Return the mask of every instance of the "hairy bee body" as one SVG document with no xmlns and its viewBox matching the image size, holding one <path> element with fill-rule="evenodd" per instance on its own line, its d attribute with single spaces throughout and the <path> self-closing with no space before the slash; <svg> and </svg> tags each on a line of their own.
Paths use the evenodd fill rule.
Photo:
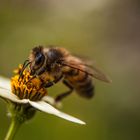
<svg viewBox="0 0 140 140">
<path fill-rule="evenodd" d="M 73 72 L 76 74 L 66 75 L 66 80 L 69 81 L 79 95 L 83 97 L 90 98 L 93 96 L 94 92 L 94 87 L 91 76 L 90 76 L 86 73 L 82 72 L 78 70 L 73 70 L 77 72 Z"/>
<path fill-rule="evenodd" d="M 68 66 L 64 66 L 63 68 L 63 72 L 65 76 L 65 80 L 69 82 L 74 88 L 76 92 L 77 93 L 81 96 L 83 97 L 90 98 L 94 95 L 94 86 L 93 81 L 91 76 L 87 73 L 88 71 L 86 67 L 83 62 L 80 59 L 76 57 L 69 55 L 71 56 L 67 56 L 65 64 L 66 63 L 71 64 L 75 64 L 73 65 L 78 66 L 79 69 L 73 68 Z M 82 63 L 83 63 L 83 65 L 81 65 Z M 82 70 L 84 71 L 81 71 Z"/>
<path fill-rule="evenodd" d="M 46 88 L 51 86 L 60 81 L 60 80 L 71 90 L 60 95 L 55 99 L 58 100 L 62 100 L 65 96 L 69 95 L 74 89 L 81 97 L 91 98 L 94 94 L 94 85 L 92 79 L 92 77 L 96 77 L 95 78 L 106 82 L 110 82 L 110 80 L 100 71 L 98 71 L 95 67 L 94 69 L 94 73 L 91 73 L 91 71 L 89 71 L 89 67 L 84 61 L 77 57 L 70 54 L 70 52 L 65 49 L 64 48 L 51 46 L 52 47 L 43 47 L 41 46 L 33 48 L 29 56 L 28 63 L 25 67 L 28 65 L 32 76 L 37 76 L 43 81 L 44 85 Z"/>
</svg>

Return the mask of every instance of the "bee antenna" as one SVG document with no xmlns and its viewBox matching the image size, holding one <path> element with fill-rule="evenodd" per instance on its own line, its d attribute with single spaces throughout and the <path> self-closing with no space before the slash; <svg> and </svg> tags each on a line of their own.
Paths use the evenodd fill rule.
<svg viewBox="0 0 140 140">
<path fill-rule="evenodd" d="M 31 62 L 28 61 L 30 60 L 25 60 L 22 68 L 19 75 L 18 82 L 21 77 L 23 73 L 23 72 L 25 69 Z M 28 62 L 28 63 L 27 64 L 27 62 Z"/>
</svg>

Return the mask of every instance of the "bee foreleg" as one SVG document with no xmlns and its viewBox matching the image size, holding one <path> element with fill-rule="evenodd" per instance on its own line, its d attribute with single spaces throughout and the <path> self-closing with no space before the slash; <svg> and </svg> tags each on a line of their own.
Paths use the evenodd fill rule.
<svg viewBox="0 0 140 140">
<path fill-rule="evenodd" d="M 73 87 L 70 83 L 65 80 L 63 80 L 63 84 L 67 86 L 70 90 L 59 95 L 55 98 L 56 103 L 57 102 L 60 101 L 67 96 L 71 94 L 74 88 Z"/>
</svg>

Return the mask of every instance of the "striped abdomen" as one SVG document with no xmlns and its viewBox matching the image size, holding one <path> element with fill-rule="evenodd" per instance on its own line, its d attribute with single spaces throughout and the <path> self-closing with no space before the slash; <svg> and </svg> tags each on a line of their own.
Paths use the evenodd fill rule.
<svg viewBox="0 0 140 140">
<path fill-rule="evenodd" d="M 92 81 L 92 77 L 85 72 L 83 72 L 79 70 L 75 69 L 71 69 L 67 75 L 66 74 L 66 79 L 69 83 L 70 81 L 70 83 L 79 95 L 83 97 L 90 98 L 94 95 L 94 86 Z"/>
</svg>

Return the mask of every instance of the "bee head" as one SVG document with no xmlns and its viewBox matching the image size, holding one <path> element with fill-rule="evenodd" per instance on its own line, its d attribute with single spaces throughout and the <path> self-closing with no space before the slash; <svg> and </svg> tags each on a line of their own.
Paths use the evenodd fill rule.
<svg viewBox="0 0 140 140">
<path fill-rule="evenodd" d="M 63 53 L 56 47 L 50 46 L 47 48 L 40 46 L 33 48 L 29 56 L 29 60 L 30 64 L 29 68 L 30 68 L 31 75 L 40 75 L 44 72 L 46 71 L 50 72 L 60 70 L 61 66 L 61 62 L 63 57 Z"/>
<path fill-rule="evenodd" d="M 30 69 L 31 75 L 37 74 L 40 69 L 43 65 L 45 61 L 45 57 L 43 51 L 43 47 L 42 46 L 38 46 L 38 47 L 33 48 L 30 55 L 29 55 Z"/>
</svg>

